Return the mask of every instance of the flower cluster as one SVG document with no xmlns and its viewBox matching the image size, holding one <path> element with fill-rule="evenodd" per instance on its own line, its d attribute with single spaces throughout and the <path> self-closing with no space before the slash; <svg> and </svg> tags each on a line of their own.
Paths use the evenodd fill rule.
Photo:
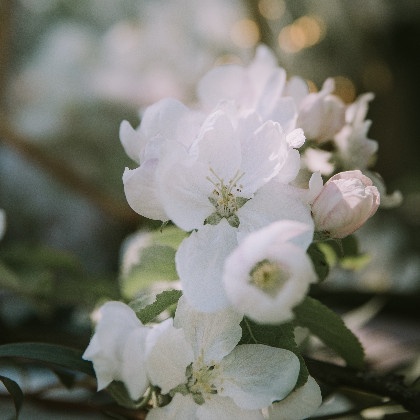
<svg viewBox="0 0 420 420">
<path fill-rule="evenodd" d="M 248 66 L 230 65 L 214 68 L 201 79 L 197 89 L 198 103 L 191 109 L 175 99 L 164 99 L 144 110 L 140 127 L 134 130 L 126 120 L 121 124 L 120 137 L 125 151 L 139 166 L 134 169 L 126 169 L 123 176 L 124 189 L 129 204 L 137 213 L 148 218 L 171 223 L 191 234 L 181 242 L 174 258 L 183 294 L 174 317 L 152 327 L 142 325 L 130 308 L 121 303 L 107 303 L 100 310 L 102 316 L 84 357 L 93 361 L 100 390 L 114 380 L 124 382 L 132 400 L 139 400 L 149 386 L 172 399 L 168 405 L 153 408 L 147 417 L 152 419 L 169 418 L 205 419 L 212 418 L 305 418 L 320 405 L 319 389 L 311 377 L 295 388 L 301 370 L 298 358 L 291 350 L 255 343 L 242 343 L 241 319 L 265 325 L 279 325 L 293 320 L 296 308 L 307 296 L 310 284 L 318 280 L 308 249 L 314 239 L 341 239 L 351 234 L 376 212 L 380 203 L 380 191 L 386 190 L 378 175 L 371 179 L 366 174 L 377 150 L 377 143 L 366 136 L 370 123 L 365 119 L 371 94 L 365 95 L 346 106 L 334 93 L 334 81 L 328 78 L 319 92 L 311 94 L 304 80 L 294 77 L 287 79 L 284 69 L 278 67 L 274 55 L 265 46 L 260 46 L 253 61 Z M 388 197 L 388 205 L 398 201 L 398 195 Z M 308 410 L 302 409 L 302 399 L 308 402 Z M 332 176 L 324 183 L 322 176 Z"/>
</svg>

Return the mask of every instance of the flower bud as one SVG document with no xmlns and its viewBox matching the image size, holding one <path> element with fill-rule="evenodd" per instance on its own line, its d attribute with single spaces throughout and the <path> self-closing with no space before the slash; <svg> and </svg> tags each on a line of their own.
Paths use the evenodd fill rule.
<svg viewBox="0 0 420 420">
<path fill-rule="evenodd" d="M 337 238 L 343 238 L 352 233 L 364 224 L 368 218 L 372 216 L 376 211 L 380 203 L 380 195 L 377 188 L 373 184 L 371 179 L 362 174 L 360 170 L 353 170 L 339 173 L 330 178 L 323 187 L 321 191 L 312 203 L 312 212 L 316 230 L 325 233 L 328 237 Z"/>
<path fill-rule="evenodd" d="M 315 140 L 319 143 L 332 139 L 337 132 L 342 128 L 345 122 L 345 107 L 340 98 L 332 94 L 334 87 L 334 83 L 333 79 L 327 79 L 321 91 L 317 93 L 312 93 L 305 97 L 300 105 L 299 115 L 297 123 L 297 126 L 303 129 L 306 137 L 309 139 Z"/>
</svg>

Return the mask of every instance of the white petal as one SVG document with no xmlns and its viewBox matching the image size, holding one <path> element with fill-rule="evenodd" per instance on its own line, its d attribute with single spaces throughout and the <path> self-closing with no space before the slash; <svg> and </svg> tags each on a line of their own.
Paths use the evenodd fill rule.
<svg viewBox="0 0 420 420">
<path fill-rule="evenodd" d="M 197 140 L 192 147 L 191 154 L 196 147 L 198 151 L 198 160 L 209 169 L 211 168 L 220 178 L 224 178 L 227 183 L 235 174 L 239 168 L 241 160 L 241 147 L 239 139 L 235 136 L 232 124 L 226 113 L 222 110 L 218 110 L 210 115 L 207 120 L 203 124 L 203 129 Z M 209 170 L 207 175 L 211 175 Z"/>
<path fill-rule="evenodd" d="M 199 406 L 193 400 L 190 394 L 184 396 L 178 393 L 177 393 L 169 404 L 163 407 L 157 408 L 152 409 L 147 415 L 147 420 L 192 420 L 197 419 L 197 410 Z"/>
<path fill-rule="evenodd" d="M 239 238 L 248 233 L 266 226 L 276 221 L 284 219 L 298 221 L 313 227 L 313 222 L 309 205 L 305 203 L 305 191 L 291 186 L 282 184 L 274 180 L 272 180 L 257 191 L 254 198 L 248 201 L 237 213 L 240 220 L 240 224 L 238 229 L 240 233 Z M 313 233 L 309 231 L 302 237 L 303 243 L 311 244 L 313 237 Z"/>
<path fill-rule="evenodd" d="M 159 196 L 166 213 L 168 216 L 177 226 L 186 231 L 190 231 L 194 229 L 198 229 L 202 227 L 206 218 L 214 211 L 214 207 L 208 199 L 214 187 L 206 178 L 209 174 L 209 170 L 208 166 L 200 162 L 194 157 L 188 155 L 185 149 L 181 149 L 180 145 L 172 144 L 168 144 L 165 158 L 160 161 L 157 177 L 159 190 Z"/>
<path fill-rule="evenodd" d="M 166 221 L 168 218 L 157 195 L 157 185 L 155 179 L 155 173 L 157 164 L 157 160 L 148 160 L 139 167 L 133 170 L 126 168 L 123 175 L 124 191 L 129 205 L 138 213 L 150 219 Z"/>
<path fill-rule="evenodd" d="M 143 136 L 148 140 L 158 135 L 167 138 L 173 138 L 175 132 L 180 120 L 186 117 L 191 111 L 183 104 L 177 100 L 172 98 L 165 98 L 148 107 L 143 114 L 140 129 Z"/>
<path fill-rule="evenodd" d="M 270 119 L 279 123 L 282 127 L 285 133 L 289 133 L 296 128 L 296 123 L 298 116 L 296 104 L 292 98 L 288 97 L 279 97 L 271 113 L 267 115 L 267 119 Z"/>
<path fill-rule="evenodd" d="M 275 180 L 283 184 L 287 184 L 293 181 L 297 176 L 300 170 L 301 163 L 300 160 L 300 154 L 298 150 L 293 149 L 289 149 L 286 157 L 283 162 L 283 164 L 279 172 L 275 178 Z"/>
<path fill-rule="evenodd" d="M 124 120 L 120 126 L 119 134 L 120 140 L 122 144 L 127 155 L 133 160 L 138 163 L 140 163 L 141 153 L 145 145 L 139 132 L 133 129 L 129 122 Z"/>
<path fill-rule="evenodd" d="M 204 404 L 198 407 L 197 412 L 197 419 L 202 420 L 261 420 L 264 418 L 260 410 L 247 410 L 239 407 L 229 398 L 221 397 L 217 395 L 207 397 Z"/>
<path fill-rule="evenodd" d="M 284 399 L 293 389 L 297 380 L 300 368 L 299 360 L 295 354 L 287 350 L 272 347 L 258 344 L 238 345 L 232 353 L 223 359 L 221 364 L 224 378 L 219 395 L 231 397 L 239 407 L 246 409 L 261 409 L 268 406 L 274 401 Z"/>
<path fill-rule="evenodd" d="M 89 344 L 82 357 L 86 360 L 92 360 L 98 383 L 98 391 L 104 388 L 113 380 L 120 380 L 124 381 L 123 367 L 124 363 L 124 352 L 131 335 L 138 330 L 145 330 L 147 335 L 148 328 L 143 326 L 131 308 L 120 302 L 113 301 L 105 304 L 98 310 L 99 319 L 93 336 Z M 130 351 L 137 351 L 131 346 L 136 346 L 139 342 L 130 342 Z M 141 377 L 140 382 L 144 381 Z"/>
<path fill-rule="evenodd" d="M 137 329 L 131 333 L 125 344 L 123 351 L 122 366 L 122 372 L 121 379 L 125 384 L 132 400 L 138 400 L 145 392 L 149 384 L 146 372 L 145 359 L 145 352 L 146 340 L 149 330 L 143 329 Z"/>
<path fill-rule="evenodd" d="M 308 418 L 316 412 L 322 402 L 322 397 L 320 389 L 315 380 L 309 375 L 307 382 L 301 387 L 291 393 L 283 400 L 272 405 L 268 410 L 268 420 L 302 420 Z"/>
<path fill-rule="evenodd" d="M 193 362 L 193 353 L 190 345 L 186 340 L 182 330 L 174 328 L 168 320 L 165 326 L 158 331 L 157 337 L 151 335 L 150 341 L 147 344 L 147 370 L 151 383 L 160 387 L 164 395 L 174 388 L 186 382 L 186 367 Z M 153 340 L 153 344 L 149 343 Z"/>
<path fill-rule="evenodd" d="M 245 68 L 235 65 L 229 65 L 227 66 L 220 66 L 209 71 L 199 82 L 197 91 L 200 102 L 207 108 L 212 108 L 216 106 L 221 99 L 234 100 L 240 103 L 244 96 L 244 80 L 246 80 Z"/>
<path fill-rule="evenodd" d="M 184 239 L 177 251 L 175 259 L 178 274 L 180 278 L 184 295 L 190 305 L 203 312 L 212 312 L 226 308 L 229 305 L 222 284 L 222 275 L 223 263 L 227 255 L 233 250 L 236 245 L 236 230 L 230 226 L 226 220 L 222 219 L 218 225 L 206 225 L 198 231 L 191 234 L 188 238 Z"/>
<path fill-rule="evenodd" d="M 270 76 L 266 82 L 256 107 L 257 111 L 262 115 L 265 120 L 271 119 L 270 117 L 273 111 L 277 104 L 278 99 L 281 95 L 283 91 L 285 85 L 286 79 L 286 71 L 282 68 L 274 68 L 269 70 Z M 255 75 L 258 77 L 260 75 Z"/>
<path fill-rule="evenodd" d="M 255 132 L 250 134 L 242 140 L 241 144 L 242 148 L 242 158 L 241 171 L 245 172 L 239 183 L 244 184 L 244 191 L 246 196 L 255 192 L 259 188 L 275 176 L 279 172 L 284 160 L 284 156 L 279 145 L 286 144 L 286 138 L 280 125 L 271 121 L 268 121 L 258 128 Z"/>
<path fill-rule="evenodd" d="M 298 148 L 302 146 L 303 145 L 305 141 L 305 137 L 304 133 L 302 129 L 299 128 L 294 130 L 287 135 L 287 141 L 290 146 L 294 148 Z"/>
<path fill-rule="evenodd" d="M 229 308 L 224 310 L 209 314 L 197 311 L 187 303 L 184 297 L 180 297 L 174 321 L 175 326 L 183 329 L 186 339 L 191 345 L 193 349 L 195 359 L 202 355 L 205 364 L 211 365 L 219 361 L 233 350 L 241 338 L 242 332 L 240 325 L 243 316 Z"/>
</svg>

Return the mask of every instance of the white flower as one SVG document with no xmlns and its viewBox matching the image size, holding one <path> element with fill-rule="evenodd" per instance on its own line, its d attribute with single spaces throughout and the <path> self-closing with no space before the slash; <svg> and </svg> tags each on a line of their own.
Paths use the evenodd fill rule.
<svg viewBox="0 0 420 420">
<path fill-rule="evenodd" d="M 370 166 L 373 162 L 375 153 L 377 152 L 378 146 L 377 141 L 367 138 L 367 133 L 371 125 L 371 121 L 365 119 L 368 108 L 368 102 L 373 99 L 373 94 L 367 93 L 362 95 L 352 104 L 348 106 L 345 116 L 346 123 L 340 131 L 335 135 L 334 140 L 337 149 L 336 156 L 343 169 L 349 169 L 347 170 L 358 169 L 363 170 Z"/>
<path fill-rule="evenodd" d="M 380 203 L 380 195 L 377 188 L 373 186 L 372 181 L 358 170 L 339 173 L 330 178 L 323 187 L 315 199 L 312 204 L 312 212 L 316 230 L 324 233 L 333 238 L 343 238 L 352 233 L 365 223 L 376 211 Z"/>
<path fill-rule="evenodd" d="M 249 234 L 227 258 L 224 266 L 223 281 L 227 296 L 233 307 L 255 321 L 262 323 L 280 323 L 290 320 L 293 316 L 292 310 L 305 296 L 311 283 L 317 280 L 310 259 L 305 252 L 311 241 L 312 226 L 289 220 L 281 220 Z"/>
<path fill-rule="evenodd" d="M 132 309 L 121 302 L 112 301 L 104 304 L 99 310 L 99 319 L 93 336 L 83 355 L 83 359 L 92 361 L 98 384 L 98 391 L 104 389 L 114 380 L 118 380 L 124 382 L 131 398 L 136 401 L 144 394 L 149 384 L 146 374 L 145 361 L 145 352 L 147 336 L 150 330 L 148 327 L 143 326 Z"/>
<path fill-rule="evenodd" d="M 317 93 L 312 93 L 306 96 L 302 101 L 299 108 L 299 114 L 297 122 L 297 126 L 302 128 L 307 138 L 315 140 L 319 143 L 333 139 L 334 135 L 342 128 L 345 122 L 345 107 L 340 98 L 331 94 L 334 90 L 334 79 L 327 79 L 324 83 L 321 91 Z"/>
<path fill-rule="evenodd" d="M 286 134 L 296 128 L 297 106 L 309 90 L 306 84 L 301 78 L 294 78 L 287 83 L 285 70 L 277 66 L 277 60 L 273 53 L 265 45 L 260 45 L 257 49 L 255 58 L 247 67 L 236 65 L 219 66 L 209 71 L 200 81 L 198 85 L 198 95 L 201 105 L 206 109 L 212 109 L 223 100 L 234 100 L 240 115 L 246 115 L 248 111 L 256 112 L 262 117 L 263 121 L 271 120 L 280 123 Z"/>
<path fill-rule="evenodd" d="M 192 111 L 180 102 L 173 99 L 164 99 L 147 108 L 142 117 L 142 123 L 135 131 L 127 121 L 123 121 L 120 127 L 120 138 L 123 146 L 128 156 L 141 166 L 132 170 L 126 168 L 123 177 L 124 188 L 127 200 L 131 207 L 138 213 L 150 219 L 166 221 L 168 218 L 157 193 L 156 176 L 156 170 L 162 151 L 163 146 L 166 141 L 177 141 L 189 147 L 195 137 L 200 122 L 203 117 L 200 113 Z"/>
<path fill-rule="evenodd" d="M 295 390 L 291 393 L 282 401 L 275 403 L 266 410 L 265 417 L 269 420 L 301 420 L 306 419 L 313 415 L 320 406 L 322 402 L 322 397 L 320 389 L 315 380 L 309 375 L 307 382 L 301 387 Z"/>
<path fill-rule="evenodd" d="M 286 136 L 279 125 L 270 121 L 262 124 L 256 114 L 251 114 L 246 118 L 232 118 L 228 108 L 219 109 L 208 117 L 198 137 L 189 149 L 174 143 L 166 143 L 165 157 L 161 160 L 157 173 L 159 193 L 165 212 L 174 223 L 186 231 L 197 230 L 181 244 L 176 256 L 177 269 L 185 295 L 191 304 L 201 311 L 217 311 L 229 305 L 222 286 L 221 276 L 224 259 L 237 244 L 237 235 L 243 235 L 280 219 L 293 219 L 312 225 L 309 205 L 303 202 L 300 190 L 286 184 L 295 177 L 299 169 L 299 153 L 293 148 L 303 142 L 302 131 L 296 130 Z"/>
<path fill-rule="evenodd" d="M 243 316 L 230 309 L 211 314 L 200 313 L 191 308 L 182 296 L 179 302 L 174 321 L 174 327 L 168 326 L 165 332 L 158 334 L 147 359 L 147 370 L 152 384 L 160 387 L 163 393 L 169 393 L 175 396 L 169 405 L 151 410 L 147 419 L 176 419 L 180 418 L 205 420 L 216 419 L 262 419 L 261 409 L 268 406 L 273 402 L 284 399 L 294 388 L 300 368 L 298 358 L 290 351 L 257 344 L 237 345 L 241 337 L 240 322 Z"/>
</svg>

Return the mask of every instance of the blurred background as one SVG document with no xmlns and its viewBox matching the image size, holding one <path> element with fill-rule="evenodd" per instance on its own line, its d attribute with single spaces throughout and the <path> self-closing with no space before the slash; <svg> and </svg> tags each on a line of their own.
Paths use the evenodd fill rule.
<svg viewBox="0 0 420 420">
<path fill-rule="evenodd" d="M 400 207 L 380 211 L 369 224 L 358 233 L 360 253 L 369 252 L 355 272 L 343 261 L 336 264 L 323 288 L 317 292 L 327 303 L 345 311 L 370 302 L 379 293 L 384 300 L 370 305 L 360 318 L 365 321 L 380 309 L 387 322 L 378 325 L 373 321 L 362 331 L 368 344 L 374 330 L 389 345 L 386 355 L 377 348 L 370 353 L 373 365 L 389 369 L 414 358 L 419 349 L 420 257 L 420 138 L 418 124 L 420 117 L 420 3 L 416 0 L 335 0 L 73 0 L 0 0 L 0 206 L 6 213 L 6 230 L 0 246 L 0 344 L 18 341 L 44 341 L 64 344 L 83 349 L 90 338 L 90 312 L 101 300 L 121 298 L 120 251 L 123 239 L 140 228 L 157 227 L 133 212 L 126 203 L 121 179 L 124 168 L 135 165 L 126 157 L 118 137 L 119 124 L 125 118 L 137 127 L 142 109 L 163 97 L 172 96 L 192 105 L 195 100 L 195 86 L 199 78 L 213 66 L 225 63 L 249 63 L 258 43 L 265 43 L 273 49 L 288 74 L 304 77 L 312 90 L 319 89 L 326 78 L 335 77 L 337 94 L 348 104 L 367 91 L 375 93 L 368 116 L 372 121 L 369 137 L 379 142 L 378 159 L 374 169 L 382 175 L 390 192 L 400 189 L 405 199 Z M 356 329 L 366 322 L 354 322 Z"/>
</svg>

